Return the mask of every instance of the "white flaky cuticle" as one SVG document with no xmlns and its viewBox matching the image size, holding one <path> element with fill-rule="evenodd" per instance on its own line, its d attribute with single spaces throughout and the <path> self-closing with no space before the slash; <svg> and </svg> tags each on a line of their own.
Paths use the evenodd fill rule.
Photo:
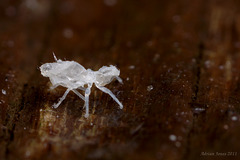
<svg viewBox="0 0 240 160">
<path fill-rule="evenodd" d="M 108 94 L 119 104 L 121 110 L 123 108 L 122 104 L 110 90 L 103 86 L 110 83 L 113 79 L 117 79 L 120 83 L 123 83 L 121 78 L 119 77 L 120 73 L 120 70 L 119 70 L 114 66 L 113 65 L 101 67 L 98 71 L 94 71 L 90 69 L 86 70 L 83 66 L 78 63 L 74 61 L 62 61 L 61 59 L 57 59 L 57 58 L 53 52 L 53 56 L 56 62 L 52 63 L 46 63 L 41 66 L 40 69 L 42 75 L 49 78 L 52 84 L 52 85 L 51 89 L 55 89 L 56 87 L 61 86 L 68 88 L 67 89 L 64 94 L 59 100 L 58 103 L 53 105 L 54 108 L 57 108 L 63 101 L 66 97 L 69 92 L 72 91 L 80 98 L 84 100 L 86 109 L 85 117 L 89 117 L 89 97 L 91 93 L 91 88 L 93 84 L 99 89 L 104 92 Z M 78 88 L 84 92 L 84 96 L 77 91 Z"/>
</svg>

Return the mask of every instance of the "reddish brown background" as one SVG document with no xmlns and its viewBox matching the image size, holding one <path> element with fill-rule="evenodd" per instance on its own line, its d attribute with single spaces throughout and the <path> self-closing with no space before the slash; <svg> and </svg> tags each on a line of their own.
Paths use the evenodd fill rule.
<svg viewBox="0 0 240 160">
<path fill-rule="evenodd" d="M 240 79 L 240 1 L 234 0 L 172 0 L 168 1 L 152 0 L 93 0 L 89 1 L 77 0 L 24 0 L 20 1 L 12 0 L 1 0 L 0 5 L 0 135 L 0 159 L 127 159 L 132 160 L 147 159 L 151 160 L 156 159 L 239 159 L 240 149 Z M 119 109 L 117 104 L 107 95 L 93 87 L 90 99 L 90 117 L 85 120 L 83 107 L 84 102 L 71 92 L 57 110 L 50 107 L 64 93 L 65 89 L 60 87 L 52 91 L 49 90 L 50 84 L 47 78 L 42 77 L 38 68 L 42 63 L 53 62 L 52 51 L 56 54 L 58 58 L 75 61 L 88 68 L 96 70 L 105 65 L 115 64 L 121 71 L 121 76 L 124 81 L 123 85 L 116 82 L 107 85 L 124 105 L 123 111 Z M 216 156 L 217 152 L 227 154 L 220 156 Z M 147 90 L 151 84 L 153 89 Z M 108 2 L 114 3 L 109 7 Z M 215 156 L 202 154 L 214 154 Z"/>
</svg>

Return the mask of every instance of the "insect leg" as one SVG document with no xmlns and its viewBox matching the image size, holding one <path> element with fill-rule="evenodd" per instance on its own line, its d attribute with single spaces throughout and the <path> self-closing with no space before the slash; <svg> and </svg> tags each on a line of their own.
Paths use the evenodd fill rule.
<svg viewBox="0 0 240 160">
<path fill-rule="evenodd" d="M 123 84 L 123 82 L 121 78 L 117 76 L 116 75 L 116 79 L 117 79 L 119 83 Z"/>
<path fill-rule="evenodd" d="M 88 84 L 88 87 L 85 91 L 85 102 L 86 112 L 85 117 L 87 118 L 89 115 L 89 96 L 91 92 L 91 90 L 92 84 Z"/>
<path fill-rule="evenodd" d="M 52 90 L 59 86 L 60 85 L 52 85 L 50 88 L 50 90 Z"/>
<path fill-rule="evenodd" d="M 71 89 L 67 89 L 64 94 L 60 99 L 58 103 L 53 105 L 54 108 L 57 108 L 66 97 L 70 90 Z"/>
<path fill-rule="evenodd" d="M 82 99 L 85 101 L 85 100 L 84 96 L 80 94 L 77 90 L 73 89 L 72 91 Z"/>
<path fill-rule="evenodd" d="M 119 104 L 121 110 L 123 107 L 123 105 L 122 104 L 110 90 L 105 87 L 96 85 L 97 88 L 104 92 L 108 94 Z"/>
</svg>

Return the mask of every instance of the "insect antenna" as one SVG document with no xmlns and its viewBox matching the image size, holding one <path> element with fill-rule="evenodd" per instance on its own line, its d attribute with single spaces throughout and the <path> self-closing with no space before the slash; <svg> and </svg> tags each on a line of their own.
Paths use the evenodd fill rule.
<svg viewBox="0 0 240 160">
<path fill-rule="evenodd" d="M 56 57 L 54 52 L 53 51 L 53 56 L 56 62 L 58 61 Z"/>
</svg>

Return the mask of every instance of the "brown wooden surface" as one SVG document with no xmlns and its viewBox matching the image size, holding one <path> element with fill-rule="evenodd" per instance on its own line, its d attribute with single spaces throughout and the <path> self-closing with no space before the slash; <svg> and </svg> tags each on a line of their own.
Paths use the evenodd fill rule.
<svg viewBox="0 0 240 160">
<path fill-rule="evenodd" d="M 7 1 L 1 0 L 0 5 L 0 131 L 0 159 L 133 159 L 239 159 L 240 151 L 240 79 L 240 1 L 234 0 L 225 1 L 209 0 L 177 0 L 167 1 L 153 0 L 149 1 L 143 0 L 134 1 L 124 0 L 94 0 L 90 1 L 72 0 L 37 0 Z M 52 51 L 56 54 L 58 58 L 76 61 L 85 67 L 96 70 L 105 65 L 115 64 L 121 71 L 121 76 L 125 84 L 113 82 L 107 86 L 123 104 L 125 108 L 121 111 L 111 97 L 93 87 L 90 99 L 90 115 L 88 119 L 84 118 L 85 111 L 83 108 L 84 102 L 71 92 L 57 110 L 51 107 L 63 94 L 65 89 L 60 87 L 54 90 L 48 90 L 51 85 L 47 78 L 42 77 L 38 68 L 42 63 L 53 62 Z M 228 155 L 217 156 L 217 152 Z M 230 156 L 228 152 L 234 152 L 235 156 Z M 152 90 L 147 90 L 150 85 L 154 86 Z M 111 6 L 106 2 L 116 2 Z M 216 156 L 206 155 L 212 153 Z"/>
</svg>

